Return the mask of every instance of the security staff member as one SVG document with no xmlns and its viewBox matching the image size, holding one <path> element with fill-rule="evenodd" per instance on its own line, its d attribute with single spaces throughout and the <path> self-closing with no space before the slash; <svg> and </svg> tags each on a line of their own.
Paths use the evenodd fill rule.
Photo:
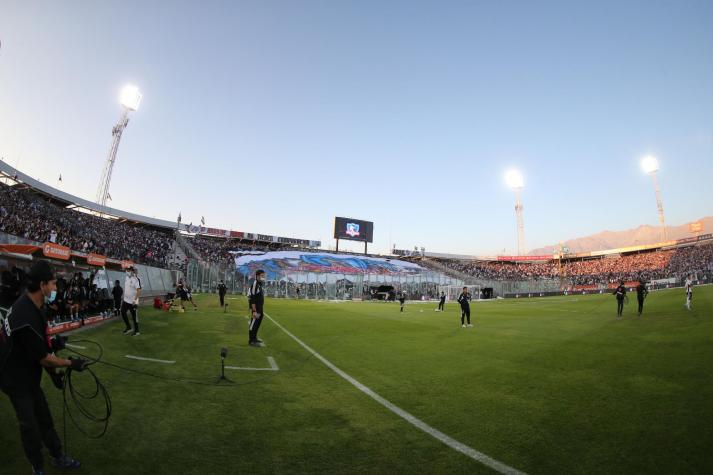
<svg viewBox="0 0 713 475">
<path fill-rule="evenodd" d="M 222 307 L 224 306 L 224 302 L 225 296 L 227 292 L 227 288 L 223 281 L 222 279 L 217 287 L 220 300 L 220 306 Z"/>
<path fill-rule="evenodd" d="M 61 442 L 54 427 L 53 419 L 41 386 L 42 368 L 46 369 L 56 388 L 63 389 L 63 373 L 56 372 L 56 368 L 70 368 L 76 371 L 82 371 L 88 362 L 82 359 L 64 359 L 54 355 L 48 336 L 46 316 L 43 310 L 46 303 L 54 299 L 56 291 L 56 280 L 47 261 L 39 261 L 33 265 L 28 275 L 27 290 L 11 307 L 0 335 L 0 343 L 4 348 L 0 362 L 0 389 L 9 397 L 17 417 L 24 452 L 33 469 L 33 474 L 44 474 L 43 445 L 48 449 L 52 458 L 52 465 L 59 468 L 79 468 L 82 464 L 63 453 Z"/>
<path fill-rule="evenodd" d="M 262 270 L 258 270 L 255 275 L 255 279 L 249 290 L 249 302 L 252 313 L 252 318 L 249 325 L 249 346 L 261 346 L 262 342 L 257 336 L 258 330 L 263 319 L 264 303 L 264 292 L 265 272 Z"/>
<path fill-rule="evenodd" d="M 613 294 L 616 296 L 617 304 L 617 318 L 621 317 L 623 312 L 624 303 L 627 291 L 624 285 L 624 281 L 621 281 L 619 286 L 615 290 Z"/>
<path fill-rule="evenodd" d="M 472 327 L 470 316 L 470 308 L 469 303 L 471 296 L 466 285 L 463 289 L 457 300 L 461 307 L 461 323 L 463 328 L 466 328 L 465 319 L 467 317 L 467 327 Z"/>
<path fill-rule="evenodd" d="M 128 266 L 126 275 L 121 312 L 125 325 L 124 335 L 132 334 L 134 336 L 140 335 L 137 315 L 137 311 L 141 289 L 141 282 L 134 266 Z M 127 310 L 131 312 L 133 323 L 133 333 L 130 326 L 127 314 Z"/>
<path fill-rule="evenodd" d="M 638 316 L 641 316 L 643 311 L 644 301 L 648 294 L 648 290 L 644 281 L 640 281 L 640 282 L 636 289 L 637 294 L 638 306 Z"/>
</svg>

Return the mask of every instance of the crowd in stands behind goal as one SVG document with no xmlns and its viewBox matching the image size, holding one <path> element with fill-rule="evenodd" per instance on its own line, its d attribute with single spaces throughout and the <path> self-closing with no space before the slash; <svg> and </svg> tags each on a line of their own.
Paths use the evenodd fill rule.
<svg viewBox="0 0 713 475">
<path fill-rule="evenodd" d="M 443 259 L 436 259 L 436 261 L 452 269 L 476 278 L 487 280 L 522 280 L 559 279 L 562 275 L 571 285 L 605 284 L 623 281 L 652 280 L 673 277 L 681 279 L 687 275 L 696 273 L 709 274 L 713 273 L 713 243 L 666 250 L 653 251 L 614 257 L 604 257 L 595 259 L 563 261 L 561 267 L 556 260 L 543 263 L 521 263 Z"/>
</svg>

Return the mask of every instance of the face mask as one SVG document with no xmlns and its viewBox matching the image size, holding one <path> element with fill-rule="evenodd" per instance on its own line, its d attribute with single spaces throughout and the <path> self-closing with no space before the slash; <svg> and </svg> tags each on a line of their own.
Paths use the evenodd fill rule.
<svg viewBox="0 0 713 475">
<path fill-rule="evenodd" d="M 54 301 L 56 297 L 56 290 L 52 290 L 49 296 L 44 296 L 45 302 L 47 304 L 48 304 Z"/>
<path fill-rule="evenodd" d="M 265 277 L 260 277 L 258 280 L 262 283 L 266 282 L 265 281 Z"/>
</svg>

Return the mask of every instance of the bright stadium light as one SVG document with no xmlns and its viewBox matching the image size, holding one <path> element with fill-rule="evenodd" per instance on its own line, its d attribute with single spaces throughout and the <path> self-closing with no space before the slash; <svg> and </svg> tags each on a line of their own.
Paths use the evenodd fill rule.
<svg viewBox="0 0 713 475">
<path fill-rule="evenodd" d="M 130 85 L 126 85 L 122 90 L 120 94 L 120 102 L 125 108 L 129 110 L 133 111 L 137 111 L 142 98 L 142 94 L 141 94 L 136 86 Z"/>
<path fill-rule="evenodd" d="M 109 197 L 109 190 L 113 168 L 115 162 L 119 144 L 122 134 L 127 125 L 129 120 L 128 115 L 130 111 L 135 111 L 138 109 L 142 96 L 137 87 L 132 85 L 127 85 L 120 92 L 119 100 L 123 108 L 122 114 L 119 120 L 112 130 L 112 141 L 106 162 L 102 174 L 97 192 L 96 201 L 100 205 L 105 206 Z"/>
<path fill-rule="evenodd" d="M 655 157 L 651 156 L 646 156 L 641 160 L 641 164 L 644 171 L 648 174 L 655 172 L 659 170 L 659 166 L 658 161 Z"/>
<path fill-rule="evenodd" d="M 667 233 L 660 189 L 657 178 L 657 173 L 659 169 L 659 161 L 653 156 L 649 155 L 644 157 L 641 161 L 641 165 L 644 171 L 652 177 L 655 193 L 660 224 L 661 226 L 661 241 L 667 241 Z"/>
<path fill-rule="evenodd" d="M 505 175 L 505 180 L 507 184 L 515 193 L 515 206 L 517 225 L 518 247 L 518 255 L 523 255 L 525 251 L 524 224 L 523 215 L 523 206 L 521 200 L 521 191 L 524 186 L 524 178 L 520 171 L 515 169 L 509 169 Z"/>
<path fill-rule="evenodd" d="M 506 172 L 505 177 L 506 182 L 508 186 L 512 189 L 516 189 L 523 188 L 524 184 L 524 180 L 522 174 L 517 169 L 511 169 Z"/>
</svg>

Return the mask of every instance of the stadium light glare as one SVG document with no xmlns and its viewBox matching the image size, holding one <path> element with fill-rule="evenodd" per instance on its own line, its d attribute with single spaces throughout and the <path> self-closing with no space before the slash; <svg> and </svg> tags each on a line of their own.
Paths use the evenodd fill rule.
<svg viewBox="0 0 713 475">
<path fill-rule="evenodd" d="M 523 188 L 524 184 L 524 179 L 522 175 L 519 171 L 515 169 L 511 169 L 506 172 L 505 177 L 506 182 L 508 186 L 512 189 L 519 189 Z"/>
<path fill-rule="evenodd" d="M 131 85 L 127 85 L 121 90 L 120 97 L 120 104 L 127 109 L 135 112 L 138 108 L 142 98 L 142 94 L 141 94 L 136 86 Z"/>
<path fill-rule="evenodd" d="M 659 170 L 659 165 L 658 161 L 655 157 L 651 156 L 645 156 L 641 161 L 641 165 L 645 173 L 649 174 L 655 172 Z"/>
</svg>

